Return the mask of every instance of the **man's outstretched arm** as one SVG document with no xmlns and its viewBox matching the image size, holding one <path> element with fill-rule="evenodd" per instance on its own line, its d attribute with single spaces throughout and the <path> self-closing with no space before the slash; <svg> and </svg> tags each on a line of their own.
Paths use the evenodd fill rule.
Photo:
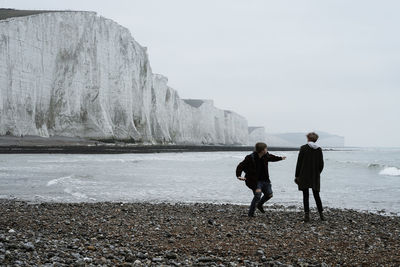
<svg viewBox="0 0 400 267">
<path fill-rule="evenodd" d="M 267 153 L 266 156 L 267 160 L 271 162 L 275 162 L 283 160 L 287 159 L 286 158 L 285 156 L 281 157 L 280 156 L 276 156 L 272 154 Z"/>
</svg>

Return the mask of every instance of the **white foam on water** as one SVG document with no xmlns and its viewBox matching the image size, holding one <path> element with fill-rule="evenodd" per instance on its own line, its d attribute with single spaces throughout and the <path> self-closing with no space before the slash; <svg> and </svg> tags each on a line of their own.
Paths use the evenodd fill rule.
<svg viewBox="0 0 400 267">
<path fill-rule="evenodd" d="M 68 179 L 71 179 L 73 175 L 69 175 L 69 176 L 60 177 L 60 178 L 53 179 L 47 182 L 47 186 L 50 186 L 58 184 Z"/>
<path fill-rule="evenodd" d="M 400 176 L 400 169 L 399 169 L 395 167 L 388 167 L 384 168 L 379 174 L 381 175 L 392 176 Z"/>
<path fill-rule="evenodd" d="M 65 187 L 64 192 L 69 194 L 78 199 L 88 199 L 88 196 L 86 194 L 78 192 L 75 191 L 75 192 L 70 188 L 66 188 Z"/>
</svg>

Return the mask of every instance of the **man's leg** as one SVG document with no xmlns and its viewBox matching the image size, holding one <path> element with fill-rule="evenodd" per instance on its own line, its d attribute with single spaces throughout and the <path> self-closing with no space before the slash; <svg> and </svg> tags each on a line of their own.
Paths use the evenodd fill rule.
<svg viewBox="0 0 400 267">
<path fill-rule="evenodd" d="M 322 203 L 319 193 L 319 191 L 313 190 L 313 194 L 317 207 L 318 211 L 320 215 L 321 220 L 325 220 L 324 216 L 323 215 L 323 210 Z"/>
<path fill-rule="evenodd" d="M 304 220 L 305 222 L 309 222 L 310 221 L 309 212 L 310 212 L 309 205 L 309 189 L 304 189 L 303 192 L 303 201 L 305 216 Z"/>
<path fill-rule="evenodd" d="M 257 189 L 253 191 L 254 196 L 250 206 L 249 209 L 248 216 L 253 218 L 255 210 L 256 206 L 260 200 L 261 198 L 261 188 L 257 188 Z"/>
<path fill-rule="evenodd" d="M 273 197 L 272 187 L 270 183 L 264 183 L 262 187 L 263 196 L 257 206 L 257 207 L 262 213 L 266 213 L 265 212 L 262 206 L 263 204 Z"/>
</svg>

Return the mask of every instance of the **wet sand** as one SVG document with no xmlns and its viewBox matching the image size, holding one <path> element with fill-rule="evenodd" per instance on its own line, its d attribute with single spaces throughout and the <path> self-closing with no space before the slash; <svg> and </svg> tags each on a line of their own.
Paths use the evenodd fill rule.
<svg viewBox="0 0 400 267">
<path fill-rule="evenodd" d="M 328 209 L 326 213 L 327 221 L 319 221 L 317 214 L 313 211 L 311 223 L 302 223 L 302 212 L 285 208 L 279 209 L 272 207 L 268 208 L 265 214 L 258 213 L 256 217 L 250 219 L 246 216 L 247 206 L 202 204 L 94 203 L 67 204 L 57 203 L 30 204 L 12 200 L 1 200 L 0 208 L 0 265 L 45 265 L 64 266 L 68 265 L 81 266 L 98 265 L 115 266 L 283 266 L 287 264 L 297 266 L 334 266 L 338 265 L 389 266 L 400 266 L 400 217 L 390 217 L 348 210 Z"/>
</svg>

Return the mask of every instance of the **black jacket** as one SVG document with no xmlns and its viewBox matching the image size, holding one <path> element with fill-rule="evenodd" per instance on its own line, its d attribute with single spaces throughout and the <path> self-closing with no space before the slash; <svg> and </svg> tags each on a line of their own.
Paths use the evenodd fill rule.
<svg viewBox="0 0 400 267">
<path fill-rule="evenodd" d="M 298 189 L 301 190 L 311 188 L 316 191 L 320 191 L 320 175 L 324 167 L 324 163 L 322 149 L 320 148 L 315 149 L 306 144 L 301 147 L 298 157 L 295 176 L 297 179 Z"/>
<path fill-rule="evenodd" d="M 247 155 L 243 161 L 239 163 L 236 169 L 236 177 L 240 177 L 241 176 L 243 171 L 245 172 L 246 184 L 250 189 L 255 190 L 257 186 L 258 179 L 256 166 L 255 157 L 258 157 L 258 155 L 255 151 L 251 154 Z M 267 181 L 270 182 L 269 178 L 268 163 L 269 162 L 274 162 L 282 160 L 282 157 L 280 157 L 267 153 L 262 158 L 264 164 L 265 172 L 267 177 Z"/>
</svg>

